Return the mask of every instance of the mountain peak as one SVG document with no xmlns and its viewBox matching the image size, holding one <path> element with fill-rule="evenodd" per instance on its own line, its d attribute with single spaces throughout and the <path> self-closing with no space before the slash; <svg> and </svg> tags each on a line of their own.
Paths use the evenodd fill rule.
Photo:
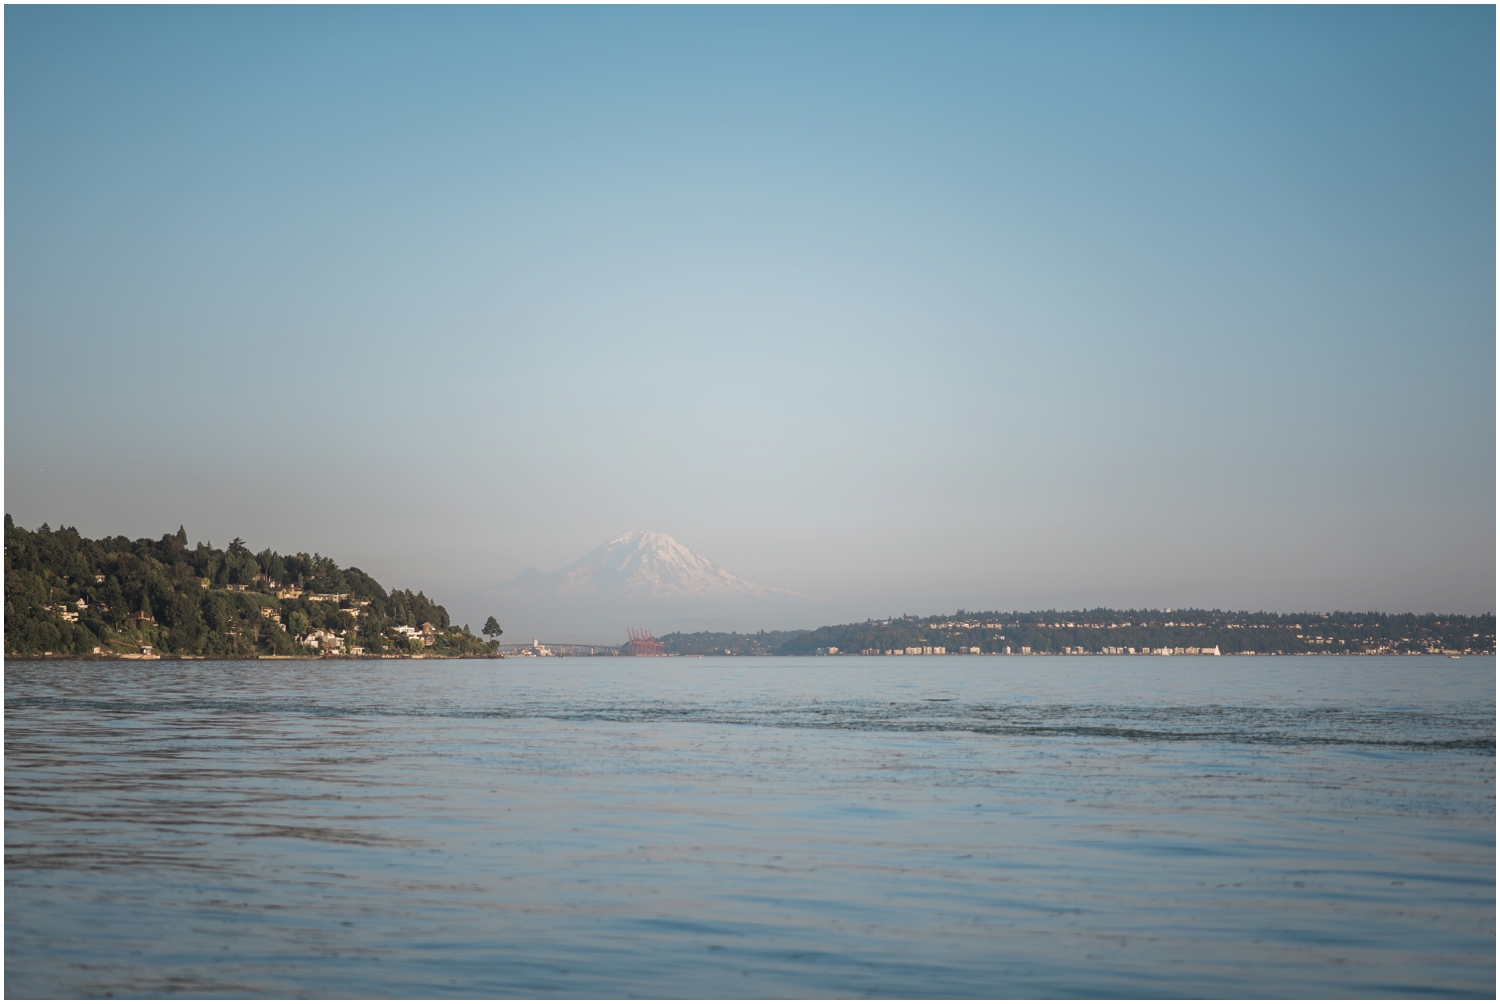
<svg viewBox="0 0 1500 1004">
<path fill-rule="evenodd" d="M 501 587 L 505 595 L 561 598 L 584 597 L 629 599 L 714 598 L 799 596 L 790 590 L 751 583 L 695 553 L 667 534 L 643 530 L 635 530 L 619 535 L 558 572 L 547 574 L 525 573 Z"/>
</svg>

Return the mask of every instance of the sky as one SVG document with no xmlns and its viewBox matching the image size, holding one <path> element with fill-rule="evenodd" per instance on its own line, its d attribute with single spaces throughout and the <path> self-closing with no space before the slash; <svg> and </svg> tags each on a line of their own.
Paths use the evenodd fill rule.
<svg viewBox="0 0 1500 1004">
<path fill-rule="evenodd" d="M 536 568 L 551 571 L 632 528 L 663 532 L 745 578 L 818 597 L 827 620 L 971 609 L 1185 606 L 1283 610 L 1493 611 L 1495 594 L 1495 15 L 1493 7 L 1182 8 L 9 7 L 5 11 L 5 507 L 18 523 L 151 538 L 185 525 L 191 539 L 321 553 L 441 600 Z"/>
</svg>

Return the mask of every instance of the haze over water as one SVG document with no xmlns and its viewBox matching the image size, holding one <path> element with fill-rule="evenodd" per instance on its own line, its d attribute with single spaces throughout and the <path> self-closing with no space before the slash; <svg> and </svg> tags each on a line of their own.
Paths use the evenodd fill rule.
<svg viewBox="0 0 1500 1004">
<path fill-rule="evenodd" d="M 918 659 L 594 659 L 479 662 L 6 663 L 6 991 L 7 995 L 1036 996 L 1494 996 L 1494 659 L 950 658 Z"/>
<path fill-rule="evenodd" d="M 15 4 L 6 9 L 6 509 L 18 524 L 157 539 L 183 525 L 194 540 L 319 553 L 529 638 L 554 633 L 501 605 L 467 611 L 456 598 L 536 569 L 552 573 L 632 527 L 664 532 L 742 578 L 820 598 L 819 616 L 777 611 L 713 626 L 752 632 L 939 611 L 1170 607 L 1483 613 L 1495 610 L 1495 8 L 1483 5 L 1291 6 L 84 6 Z M 623 641 L 581 617 L 552 640 Z M 696 628 L 674 617 L 632 622 L 659 632 Z"/>
</svg>

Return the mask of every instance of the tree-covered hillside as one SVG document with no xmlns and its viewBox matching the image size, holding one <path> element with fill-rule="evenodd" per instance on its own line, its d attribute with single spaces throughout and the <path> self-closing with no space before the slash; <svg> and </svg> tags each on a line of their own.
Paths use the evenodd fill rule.
<svg viewBox="0 0 1500 1004">
<path fill-rule="evenodd" d="M 705 631 L 688 634 L 676 632 L 664 636 L 660 639 L 667 653 L 674 655 L 777 655 L 787 643 L 806 634 L 806 631 L 762 631 L 747 634 Z"/>
<path fill-rule="evenodd" d="M 419 592 L 383 589 L 377 581 L 356 567 L 341 568 L 332 559 L 316 554 L 282 555 L 268 549 L 254 554 L 238 537 L 222 550 L 200 542 L 191 548 L 183 528 L 158 540 L 113 537 L 89 541 L 72 528 L 25 530 L 5 516 L 5 651 L 7 655 L 125 655 L 158 654 L 228 658 L 264 655 L 483 655 L 496 647 L 451 624 L 446 610 Z"/>
<path fill-rule="evenodd" d="M 896 618 L 825 627 L 798 634 L 779 648 L 779 655 L 805 655 L 833 649 L 849 654 L 889 654 L 914 649 L 942 648 L 946 653 L 965 652 L 1028 654 L 1116 654 L 1217 649 L 1223 654 L 1493 654 L 1495 650 L 1495 615 L 1476 616 L 1363 613 L 1350 612 L 1282 614 L 1202 610 L 1114 610 L 1102 608 L 1088 611 L 990 612 Z"/>
</svg>

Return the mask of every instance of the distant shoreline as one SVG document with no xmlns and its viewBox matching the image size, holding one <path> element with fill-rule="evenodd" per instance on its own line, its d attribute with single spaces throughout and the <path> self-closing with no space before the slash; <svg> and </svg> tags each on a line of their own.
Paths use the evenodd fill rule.
<svg viewBox="0 0 1500 1004">
<path fill-rule="evenodd" d="M 687 655 L 861 655 L 865 656 L 1016 655 L 1190 656 L 1195 655 L 1493 655 L 1496 643 L 1494 615 L 1388 614 L 1376 612 L 1284 613 L 1189 609 L 1093 609 L 1088 610 L 1011 612 L 959 610 L 952 614 L 895 617 L 795 631 L 764 631 L 748 634 L 700 631 L 692 634 L 672 633 L 659 638 L 663 652 Z"/>
<path fill-rule="evenodd" d="M 891 658 L 934 659 L 945 658 L 999 659 L 1074 658 L 1168 659 L 1267 658 L 1274 659 L 1319 658 L 1495 658 L 1494 652 L 1388 652 L 1378 653 L 1348 652 L 1214 653 L 1172 654 L 1142 652 L 1133 654 L 1036 652 L 1030 653 L 964 653 L 877 655 L 844 652 L 806 655 L 695 653 L 664 653 L 654 656 L 636 656 L 615 651 L 589 654 L 505 655 L 315 655 L 204 656 L 169 654 L 101 654 L 45 653 L 33 655 L 5 654 L 6 662 L 37 661 L 211 661 L 215 662 L 298 661 L 318 662 L 443 661 L 486 661 L 543 658 L 581 659 L 602 658 L 708 658 L 735 659 L 796 658 L 801 659 L 846 658 L 886 659 Z"/>
</svg>

